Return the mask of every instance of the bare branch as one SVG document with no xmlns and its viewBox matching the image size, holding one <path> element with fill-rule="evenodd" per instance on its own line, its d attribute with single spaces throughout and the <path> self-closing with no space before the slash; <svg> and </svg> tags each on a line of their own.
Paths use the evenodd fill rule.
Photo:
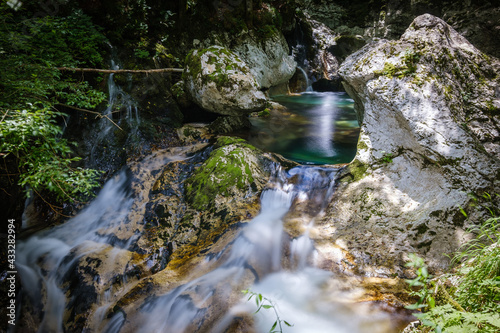
<svg viewBox="0 0 500 333">
<path fill-rule="evenodd" d="M 102 114 L 98 112 L 80 108 L 69 105 L 63 104 L 58 104 L 64 107 L 70 108 L 75 110 L 89 113 L 96 114 L 96 117 L 103 118 L 103 117 L 107 119 L 115 126 L 119 129 L 123 131 L 123 129 L 110 118 L 106 115 Z"/>
<path fill-rule="evenodd" d="M 86 72 L 109 73 L 146 73 L 144 74 L 153 73 L 182 73 L 184 69 L 180 68 L 165 68 L 157 69 L 137 70 L 119 69 L 115 70 L 107 69 L 83 68 L 61 67 L 57 67 L 58 70 L 63 71 L 77 71 Z"/>
</svg>

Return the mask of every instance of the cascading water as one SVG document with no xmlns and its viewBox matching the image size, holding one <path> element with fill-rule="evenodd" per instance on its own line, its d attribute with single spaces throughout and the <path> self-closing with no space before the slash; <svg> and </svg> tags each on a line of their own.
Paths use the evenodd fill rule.
<svg viewBox="0 0 500 333">
<path fill-rule="evenodd" d="M 336 294 L 326 288 L 333 274 L 314 267 L 314 247 L 307 230 L 314 224 L 314 217 L 321 214 L 333 191 L 336 169 L 321 167 L 297 167 L 286 173 L 281 171 L 261 196 L 261 213 L 243 228 L 235 240 L 218 253 L 207 255 L 205 262 L 192 271 L 192 280 L 162 295 L 151 296 L 143 302 L 135 316 L 130 317 L 119 311 L 106 326 L 106 333 L 129 332 L 210 332 L 215 333 L 233 331 L 235 323 L 243 316 L 250 316 L 256 309 L 254 304 L 241 301 L 242 289 L 249 288 L 273 300 L 281 319 L 289 321 L 294 327 L 287 327 L 286 332 L 390 332 L 386 316 L 362 314 L 358 308 L 344 304 L 335 299 Z M 304 220 L 306 231 L 302 236 L 290 240 L 283 231 L 283 217 L 305 203 L 308 218 Z M 277 319 L 272 311 L 263 311 L 249 321 L 255 332 L 267 332 Z M 249 331 L 249 326 L 239 331 Z"/>
<path fill-rule="evenodd" d="M 18 243 L 16 265 L 20 274 L 24 291 L 30 298 L 36 308 L 43 309 L 43 318 L 39 326 L 38 332 L 64 332 L 63 321 L 64 312 L 70 301 L 67 296 L 68 288 L 68 278 L 72 273 L 81 258 L 90 254 L 104 251 L 106 255 L 106 264 L 117 267 L 113 274 L 126 276 L 127 266 L 120 267 L 119 259 L 130 254 L 131 249 L 139 237 L 147 198 L 139 192 L 153 184 L 138 184 L 133 182 L 134 174 L 130 171 L 122 171 L 106 183 L 92 203 L 73 218 L 63 224 L 33 236 L 26 240 Z M 148 157 L 135 166 L 135 174 L 152 174 L 168 162 L 187 159 L 175 151 L 166 150 Z M 109 306 L 110 286 L 103 285 L 101 299 L 95 301 L 102 304 L 101 308 L 94 312 L 94 317 L 88 320 L 102 321 L 102 314 Z M 139 187 L 134 195 L 133 189 Z"/>
<path fill-rule="evenodd" d="M 121 87 L 115 83 L 114 77 L 115 73 L 110 73 L 107 82 L 108 90 L 108 100 L 106 109 L 101 112 L 100 118 L 92 132 L 93 134 L 87 142 L 90 151 L 89 158 L 89 166 L 99 165 L 98 161 L 105 152 L 101 151 L 103 146 L 112 146 L 115 139 L 115 131 L 127 131 L 129 136 L 135 135 L 140 122 L 139 112 L 135 100 Z M 116 70 L 121 68 L 116 60 L 111 60 L 110 69 Z"/>
<path fill-rule="evenodd" d="M 86 319 L 93 331 L 112 333 L 137 332 L 219 332 L 234 331 L 235 325 L 240 325 L 241 318 L 247 318 L 247 328 L 257 332 L 267 332 L 276 319 L 273 311 L 262 311 L 251 318 L 256 309 L 253 304 L 241 300 L 241 290 L 248 288 L 273 300 L 280 317 L 294 325 L 286 328 L 285 332 L 389 332 L 387 318 L 380 315 L 362 314 L 358 308 L 338 301 L 331 285 L 333 274 L 314 267 L 315 252 L 313 243 L 309 236 L 309 229 L 314 228 L 314 218 L 321 214 L 334 190 L 337 168 L 300 166 L 286 172 L 279 170 L 262 194 L 260 214 L 244 226 L 238 236 L 221 249 L 207 254 L 201 264 L 191 268 L 188 278 L 165 293 L 152 293 L 145 299 L 140 299 L 134 303 L 135 312 L 117 311 L 110 319 L 109 312 L 117 300 L 116 293 L 127 294 L 127 288 L 118 291 L 101 276 L 93 276 L 100 289 L 93 308 Z M 112 266 L 115 274 L 123 273 L 128 268 L 120 265 L 122 255 L 131 251 L 142 232 L 132 220 L 143 221 L 148 196 L 141 194 L 151 188 L 151 184 L 137 184 L 130 172 L 156 174 L 157 170 L 170 161 L 185 158 L 171 153 L 158 153 L 140 162 L 132 171 L 122 172 L 108 182 L 94 201 L 77 216 L 64 224 L 34 236 L 19 244 L 17 265 L 26 291 L 36 306 L 43 308 L 43 317 L 38 332 L 62 332 L 67 330 L 64 325 L 65 312 L 75 296 L 71 296 L 67 280 L 79 259 L 96 251 L 106 253 L 106 261 L 102 264 Z M 284 216 L 301 215 L 303 231 L 301 235 L 291 239 L 284 231 Z M 125 237 L 117 239 L 120 230 Z"/>
<path fill-rule="evenodd" d="M 301 67 L 297 66 L 297 68 L 302 74 L 304 78 L 305 82 L 306 90 L 304 91 L 309 92 L 313 91 L 312 88 L 312 86 L 309 80 L 309 78 L 305 70 Z"/>
</svg>

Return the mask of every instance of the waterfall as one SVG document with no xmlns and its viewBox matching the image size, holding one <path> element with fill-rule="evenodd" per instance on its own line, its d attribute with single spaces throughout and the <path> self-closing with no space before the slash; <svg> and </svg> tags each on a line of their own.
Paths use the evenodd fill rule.
<svg viewBox="0 0 500 333">
<path fill-rule="evenodd" d="M 29 296 L 35 307 L 43 308 L 43 318 L 37 332 L 64 332 L 63 323 L 63 315 L 69 301 L 66 295 L 68 278 L 74 271 L 78 262 L 83 256 L 108 249 L 105 264 L 114 265 L 120 270 L 112 273 L 125 276 L 126 267 L 121 267 L 116 262 L 120 255 L 129 254 L 131 247 L 141 234 L 136 232 L 142 223 L 145 204 L 148 197 L 136 192 L 152 185 L 154 178 L 150 177 L 149 183 L 136 184 L 132 181 L 134 173 L 128 169 L 120 172 L 106 183 L 94 200 L 76 216 L 64 223 L 53 228 L 34 235 L 26 240 L 18 242 L 17 249 L 16 266 L 20 275 L 24 292 Z M 150 174 L 155 173 L 168 162 L 186 159 L 186 156 L 174 149 L 157 152 L 132 167 L 135 173 Z M 94 315 L 103 319 L 101 314 L 106 311 L 110 304 L 110 288 L 103 291 L 102 300 L 95 300 L 104 305 Z M 116 319 L 108 324 L 109 330 L 115 328 L 120 322 Z M 115 236 L 119 231 L 122 238 Z M 137 186 L 136 191 L 135 196 L 133 190 Z"/>
<path fill-rule="evenodd" d="M 154 290 L 145 298 L 137 298 L 130 308 L 112 312 L 120 298 L 113 294 L 113 284 L 97 283 L 97 297 L 86 319 L 92 330 L 110 333 L 141 332 L 211 332 L 215 333 L 224 332 L 241 322 L 241 318 L 249 318 L 247 324 L 258 332 L 267 332 L 277 319 L 276 313 L 293 326 L 286 328 L 285 332 L 339 332 L 359 333 L 388 332 L 388 319 L 384 316 L 361 312 L 361 305 L 350 305 L 340 301 L 333 274 L 315 267 L 315 251 L 310 232 L 315 226 L 315 218 L 321 216 L 335 188 L 336 169 L 331 167 L 299 166 L 286 172 L 278 168 L 268 186 L 261 194 L 261 209 L 259 214 L 243 226 L 237 236 L 225 246 L 208 253 L 197 265 L 190 268 L 188 276 L 164 292 Z M 150 155 L 127 172 L 123 171 L 108 181 L 94 201 L 78 215 L 65 223 L 19 243 L 17 266 L 26 292 L 30 297 L 35 307 L 43 308 L 43 317 L 38 332 L 64 332 L 65 315 L 77 296 L 68 292 L 68 283 L 81 258 L 94 252 L 106 253 L 106 260 L 101 263 L 110 267 L 113 273 L 124 276 L 125 267 L 120 266 L 120 254 L 131 253 L 134 243 L 144 231 L 132 218 L 142 223 L 144 216 L 149 191 L 156 178 L 148 176 L 148 183 L 135 181 L 134 173 L 156 174 L 167 162 L 187 158 L 171 151 Z M 272 300 L 277 312 L 265 310 L 253 315 L 256 310 L 255 304 L 246 301 L 241 291 L 247 288 Z M 287 216 L 301 217 L 303 233 L 292 238 L 284 231 Z M 128 238 L 117 239 L 116 232 L 129 229 Z M 127 288 L 122 288 L 121 295 L 127 292 Z M 128 282 L 124 277 L 121 285 Z"/>
<path fill-rule="evenodd" d="M 61 287 L 64 282 L 64 277 L 73 266 L 79 257 L 99 244 L 104 244 L 109 241 L 105 236 L 100 234 L 98 230 L 106 230 L 121 222 L 129 212 L 132 202 L 128 197 L 126 188 L 127 178 L 124 172 L 107 182 L 92 204 L 82 211 L 79 215 L 65 223 L 50 230 L 32 237 L 18 245 L 18 254 L 16 264 L 22 280 L 25 292 L 34 300 L 40 301 L 40 296 L 44 288 L 46 295 L 46 304 L 44 308 L 45 315 L 38 331 L 43 332 L 63 332 L 62 323 L 66 300 L 65 295 Z"/>
<path fill-rule="evenodd" d="M 106 150 L 116 145 L 119 137 L 125 132 L 127 133 L 126 137 L 131 138 L 137 135 L 139 125 L 141 121 L 136 101 L 120 86 L 114 80 L 115 73 L 110 73 L 107 81 L 108 93 L 108 99 L 106 109 L 102 110 L 98 122 L 93 127 L 85 143 L 88 147 L 88 152 L 90 150 L 88 166 L 101 169 L 113 169 L 106 160 L 108 159 L 106 155 L 113 152 Z M 110 64 L 110 69 L 120 69 L 120 66 L 114 57 Z M 123 142 L 119 147 L 120 151 L 123 147 Z M 116 156 L 120 153 L 115 152 Z"/>
<path fill-rule="evenodd" d="M 299 69 L 303 75 L 306 82 L 306 92 L 311 92 L 312 90 L 313 92 L 312 87 L 307 74 L 305 70 L 301 67 L 297 66 L 297 69 Z"/>
<path fill-rule="evenodd" d="M 364 316 L 359 314 L 356 322 L 344 316 L 353 309 L 329 297 L 325 297 L 325 285 L 332 278 L 332 274 L 314 267 L 314 246 L 306 231 L 302 236 L 289 240 L 283 231 L 283 217 L 307 202 L 309 214 L 313 217 L 306 223 L 310 228 L 314 223 L 314 217 L 322 214 L 329 197 L 333 192 L 336 169 L 320 167 L 297 167 L 287 173 L 280 171 L 261 196 L 261 211 L 239 234 L 231 245 L 215 255 L 207 256 L 205 264 L 211 264 L 215 267 L 204 274 L 196 276 L 197 271 L 204 271 L 201 266 L 193 272 L 194 277 L 191 281 L 168 292 L 145 300 L 134 318 L 126 318 L 136 325 L 138 332 L 170 332 L 174 333 L 191 332 L 225 332 L 235 319 L 256 312 L 255 304 L 237 300 L 243 296 L 241 290 L 247 288 L 265 295 L 275 302 L 281 317 L 295 326 L 287 328 L 286 332 L 386 332 L 387 322 L 385 317 Z M 268 332 L 276 318 L 272 311 L 262 312 L 255 319 L 255 328 L 259 332 Z M 283 257 L 283 242 L 288 242 L 292 250 L 289 258 Z M 109 322 L 122 321 L 123 313 L 119 312 Z M 364 327 L 368 320 L 373 324 L 368 328 Z M 222 317 L 213 311 L 222 312 Z M 289 261 L 293 264 L 283 264 Z"/>
</svg>

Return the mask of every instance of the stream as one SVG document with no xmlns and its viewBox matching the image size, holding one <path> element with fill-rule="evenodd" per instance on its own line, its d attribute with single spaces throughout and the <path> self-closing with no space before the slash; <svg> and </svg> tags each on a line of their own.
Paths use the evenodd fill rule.
<svg viewBox="0 0 500 333">
<path fill-rule="evenodd" d="M 254 117 L 250 119 L 253 126 L 249 139 L 250 143 L 264 150 L 276 152 L 287 158 L 303 164 L 330 164 L 349 163 L 353 159 L 356 152 L 356 146 L 359 134 L 359 126 L 354 109 L 354 101 L 344 92 L 319 92 L 309 91 L 301 94 L 273 96 L 273 100 L 286 107 L 288 111 L 283 114 L 272 114 L 267 117 Z"/>
<path fill-rule="evenodd" d="M 136 265 L 138 243 L 145 240 L 145 209 L 155 179 L 165 165 L 177 161 L 189 161 L 200 146 L 161 150 L 124 169 L 108 181 L 94 200 L 75 217 L 60 225 L 32 236 L 19 244 L 17 264 L 24 291 L 40 314 L 41 320 L 38 332 L 68 332 L 76 329 L 67 326 L 68 310 L 90 302 L 83 326 L 86 332 L 122 333 L 127 332 L 267 332 L 272 329 L 287 332 L 330 332 L 369 333 L 394 331 L 389 315 L 366 304 L 356 303 L 349 293 L 337 288 L 335 274 L 315 267 L 316 252 L 309 233 L 316 219 L 322 215 L 335 189 L 338 167 L 303 165 L 285 171 L 276 164 L 274 174 L 260 197 L 260 214 L 248 221 L 243 221 L 232 239 L 223 236 L 182 278 L 150 290 L 141 290 L 141 296 L 126 304 L 121 300 L 141 286 L 141 281 L 129 280 L 130 272 Z M 297 161 L 312 164 L 328 164 L 348 162 L 356 152 L 352 137 L 358 131 L 350 101 L 343 93 L 309 93 L 302 95 L 276 99 L 291 109 L 291 118 L 274 142 L 267 142 L 266 149 L 275 151 Z M 290 237 L 284 224 L 290 216 L 299 217 L 301 236 Z M 268 303 L 256 313 L 257 305 L 241 292 L 246 289 L 263 296 Z M 271 119 L 253 119 L 257 131 L 269 128 Z M 95 291 L 87 292 L 80 286 L 95 285 Z M 82 262 L 93 263 L 97 259 L 99 265 L 83 267 Z M 100 265 L 107 266 L 107 271 L 94 272 Z M 75 271 L 81 275 L 75 283 Z M 168 267 L 159 274 L 168 274 Z M 119 276 L 121 283 L 112 282 Z"/>
</svg>

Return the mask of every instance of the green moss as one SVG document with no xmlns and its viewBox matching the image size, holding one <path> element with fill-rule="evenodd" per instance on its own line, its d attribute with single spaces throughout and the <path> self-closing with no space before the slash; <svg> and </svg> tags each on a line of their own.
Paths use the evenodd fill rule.
<svg viewBox="0 0 500 333">
<path fill-rule="evenodd" d="M 357 147 L 357 151 L 364 150 L 368 149 L 368 148 L 367 144 L 363 141 L 362 140 L 358 140 Z"/>
<path fill-rule="evenodd" d="M 258 113 L 258 117 L 268 117 L 270 116 L 270 112 L 269 108 L 267 108 L 262 111 Z"/>
<path fill-rule="evenodd" d="M 187 200 L 194 209 L 201 210 L 213 209 L 215 199 L 218 195 L 226 197 L 234 196 L 237 191 L 247 191 L 252 189 L 252 185 L 254 178 L 252 171 L 252 166 L 249 161 L 248 156 L 259 150 L 248 144 L 242 139 L 230 137 L 220 137 L 215 145 L 216 149 L 211 153 L 209 157 L 194 173 L 190 178 L 186 180 L 186 192 Z"/>
<path fill-rule="evenodd" d="M 236 54 L 225 48 L 214 46 L 212 46 L 206 49 L 194 50 L 189 53 L 185 60 L 186 66 L 189 70 L 189 75 L 193 78 L 197 78 L 202 72 L 202 65 L 201 58 L 205 53 L 209 53 L 207 64 L 215 66 L 215 70 L 211 73 L 206 75 L 202 75 L 201 79 L 205 85 L 208 82 L 214 82 L 219 90 L 224 87 L 230 87 L 230 75 L 233 72 L 241 72 L 245 74 L 249 74 L 249 71 L 243 64 Z M 183 80 L 188 80 L 188 72 L 183 72 Z"/>
<path fill-rule="evenodd" d="M 215 146 L 217 148 L 233 144 L 243 143 L 247 143 L 246 142 L 244 139 L 236 137 L 224 136 L 222 136 L 218 138 L 216 143 Z"/>
<path fill-rule="evenodd" d="M 184 90 L 183 83 L 184 82 L 180 81 L 172 86 L 171 88 L 171 92 L 173 96 L 177 99 L 183 98 L 185 95 L 186 94 Z"/>
<path fill-rule="evenodd" d="M 417 69 L 417 64 L 421 57 L 421 53 L 412 49 L 407 48 L 404 53 L 402 57 L 402 63 L 399 67 L 389 62 L 384 63 L 384 68 L 380 71 L 374 71 L 374 75 L 381 75 L 386 76 L 390 78 L 396 77 L 401 78 L 408 76 L 414 76 Z"/>
<path fill-rule="evenodd" d="M 357 181 L 365 177 L 368 166 L 365 164 L 356 159 L 350 163 L 348 167 L 349 171 L 353 178 L 353 181 Z"/>
</svg>

